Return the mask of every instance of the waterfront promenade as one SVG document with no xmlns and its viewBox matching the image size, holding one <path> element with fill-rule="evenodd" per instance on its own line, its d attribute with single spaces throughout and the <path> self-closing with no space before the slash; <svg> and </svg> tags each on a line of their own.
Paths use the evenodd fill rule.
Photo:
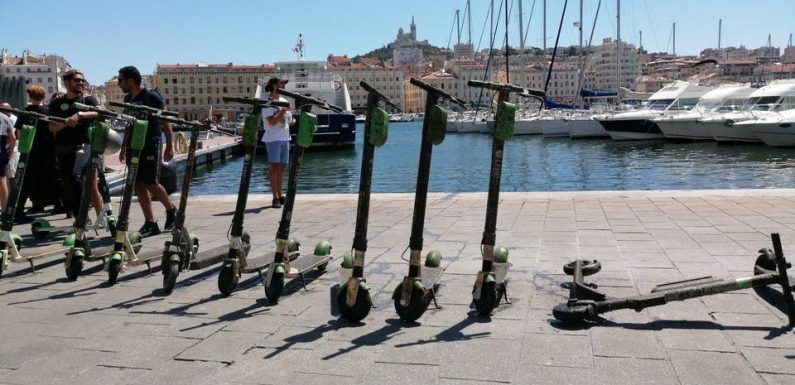
<svg viewBox="0 0 795 385">
<path fill-rule="evenodd" d="M 560 267 L 577 256 L 602 260 L 603 271 L 587 278 L 613 297 L 644 293 L 660 283 L 707 275 L 731 278 L 751 275 L 758 249 L 772 247 L 768 234 L 780 232 L 786 256 L 795 260 L 795 190 L 637 191 L 529 193 L 502 193 L 496 242 L 510 249 L 509 294 L 513 304 L 500 306 L 490 319 L 478 317 L 469 309 L 472 283 L 480 264 L 479 248 L 485 213 L 486 193 L 430 193 L 424 249 L 441 249 L 448 267 L 437 298 L 442 309 L 429 309 L 416 325 L 399 322 L 390 295 L 408 269 L 401 257 L 409 239 L 413 194 L 373 194 L 365 272 L 376 306 L 362 324 L 352 325 L 339 319 L 331 302 L 337 286 L 336 259 L 325 274 L 314 274 L 306 292 L 294 281 L 278 305 L 268 304 L 257 276 L 244 276 L 237 292 L 225 299 L 217 292 L 217 268 L 180 274 L 177 287 L 170 296 L 162 295 L 160 270 L 149 276 L 144 266 L 127 270 L 113 288 L 106 285 L 107 274 L 90 261 L 85 274 L 75 282 L 66 281 L 62 264 L 42 259 L 37 273 L 30 273 L 27 264 L 14 264 L 0 280 L 0 384 L 442 384 L 469 385 L 490 383 L 539 384 L 795 384 L 795 338 L 782 313 L 748 290 L 690 300 L 636 312 L 630 310 L 607 313 L 603 323 L 589 327 L 569 327 L 552 320 L 551 307 L 566 300 L 568 292 L 560 285 L 571 280 Z M 298 196 L 291 233 L 308 253 L 320 240 L 331 240 L 336 256 L 350 249 L 355 219 L 356 194 L 304 195 Z M 200 235 L 203 249 L 223 244 L 235 202 L 235 196 L 197 196 L 189 199 L 189 227 Z M 254 255 L 270 250 L 281 211 L 269 208 L 270 196 L 251 196 L 245 227 L 254 237 Z M 141 225 L 141 214 L 136 202 L 132 209 L 132 229 Z M 144 247 L 162 248 L 162 241 L 145 243 Z M 17 226 L 18 233 L 29 234 L 29 226 Z"/>
</svg>

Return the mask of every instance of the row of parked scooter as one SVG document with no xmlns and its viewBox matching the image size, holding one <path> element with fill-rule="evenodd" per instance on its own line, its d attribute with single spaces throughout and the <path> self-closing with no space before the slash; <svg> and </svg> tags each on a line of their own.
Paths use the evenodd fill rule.
<svg viewBox="0 0 795 385">
<path fill-rule="evenodd" d="M 227 297 L 235 290 L 243 274 L 258 274 L 269 302 L 278 303 L 287 280 L 299 278 L 306 288 L 305 273 L 316 269 L 323 272 L 333 258 L 330 243 L 326 240 L 316 245 L 311 255 L 301 253 L 298 241 L 289 238 L 299 175 L 305 149 L 311 145 L 318 118 L 311 112 L 313 107 L 340 112 L 341 108 L 319 99 L 279 89 L 280 94 L 293 100 L 299 115 L 295 147 L 291 154 L 287 191 L 276 236 L 275 251 L 259 257 L 248 256 L 253 242 L 243 226 L 262 110 L 268 107 L 289 107 L 289 103 L 272 100 L 224 97 L 225 102 L 248 105 L 251 111 L 246 118 L 242 140 L 244 160 L 237 199 L 227 245 L 199 251 L 199 237 L 186 228 L 187 201 L 195 162 L 198 132 L 209 129 L 209 122 L 185 121 L 172 113 L 139 105 L 111 102 L 110 105 L 147 114 L 147 121 L 101 108 L 77 104 L 78 109 L 97 112 L 100 119 L 91 127 L 92 151 L 83 191 L 88 191 L 98 175 L 103 185 L 104 217 L 100 222 L 106 224 L 112 238 L 90 238 L 88 225 L 89 195 L 84 193 L 70 234 L 64 242 L 27 250 L 21 247 L 21 238 L 11 234 L 16 204 L 36 126 L 23 127 L 19 148 L 20 159 L 8 203 L 0 218 L 0 274 L 10 262 L 28 261 L 33 269 L 33 260 L 66 252 L 64 264 L 67 278 L 74 281 L 80 276 L 86 261 L 101 261 L 111 286 L 126 269 L 146 264 L 151 274 L 151 262 L 160 257 L 164 292 L 171 293 L 181 272 L 221 264 L 218 280 L 218 290 Z M 569 300 L 553 309 L 554 317 L 565 322 L 595 321 L 602 312 L 628 308 L 637 310 L 674 301 L 752 287 L 758 290 L 768 290 L 771 284 L 780 284 L 790 324 L 795 326 L 795 304 L 787 274 L 790 265 L 785 261 L 778 234 L 773 234 L 774 250 L 762 250 L 756 261 L 753 277 L 735 280 L 706 277 L 660 285 L 648 295 L 625 298 L 608 298 L 592 284 L 584 283 L 583 277 L 600 271 L 601 263 L 595 260 L 578 260 L 564 266 L 564 272 L 573 276 Z M 163 249 L 142 249 L 141 235 L 128 231 L 134 182 L 149 120 L 155 119 L 188 128 L 191 134 L 175 225 Z M 391 295 L 400 319 L 411 322 L 420 318 L 432 302 L 436 305 L 435 294 L 445 268 L 437 251 L 430 251 L 423 260 L 423 235 L 431 161 L 434 146 L 441 144 L 447 131 L 447 113 L 439 104 L 443 101 L 461 105 L 465 104 L 443 90 L 413 78 L 410 83 L 427 92 L 409 247 L 409 271 Z M 494 128 L 485 225 L 481 242 L 482 265 L 476 276 L 472 292 L 472 306 L 480 315 L 489 316 L 504 298 L 508 304 L 507 285 L 508 251 L 496 245 L 496 231 L 504 142 L 512 137 L 516 107 L 508 100 L 512 93 L 520 97 L 543 98 L 545 93 L 506 84 L 472 80 L 468 85 L 496 92 L 498 104 Z M 340 284 L 336 299 L 341 316 L 352 322 L 359 322 L 368 315 L 373 303 L 364 273 L 372 177 L 375 149 L 385 144 L 388 137 L 389 114 L 378 105 L 382 103 L 396 111 L 401 110 L 385 96 L 364 82 L 360 86 L 368 92 L 363 151 L 354 239 L 350 253 L 344 256 L 341 267 L 350 269 L 350 276 Z M 121 199 L 118 221 L 113 217 L 107 185 L 104 181 L 102 161 L 112 120 L 126 122 L 130 146 L 128 168 Z M 38 120 L 60 123 L 64 119 L 8 108 L 12 113 Z M 34 223 L 33 236 L 44 236 L 60 229 Z"/>
</svg>

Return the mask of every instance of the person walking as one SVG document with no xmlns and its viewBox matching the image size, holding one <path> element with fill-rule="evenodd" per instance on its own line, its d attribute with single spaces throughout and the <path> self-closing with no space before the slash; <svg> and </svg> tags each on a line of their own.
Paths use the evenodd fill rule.
<svg viewBox="0 0 795 385">
<path fill-rule="evenodd" d="M 263 126 L 265 130 L 261 140 L 266 146 L 269 165 L 269 180 L 273 197 L 272 208 L 280 208 L 285 202 L 282 185 L 286 167 L 289 162 L 289 151 L 290 137 L 289 126 L 294 123 L 291 112 L 285 107 L 269 107 L 262 110 Z M 279 95 L 278 90 L 284 88 L 288 80 L 275 77 L 271 77 L 264 88 L 268 95 L 268 100 L 288 101 Z"/>
<path fill-rule="evenodd" d="M 169 122 L 163 122 L 156 119 L 150 119 L 144 146 L 141 155 L 135 186 L 135 191 L 144 216 L 145 221 L 139 231 L 143 237 L 156 235 L 161 232 L 158 224 L 154 218 L 152 207 L 152 194 L 162 204 L 166 211 L 164 230 L 171 230 L 175 224 L 176 214 L 176 207 L 170 202 L 168 194 L 159 181 L 159 172 L 162 159 L 169 161 L 174 157 L 172 127 Z M 138 69 L 133 66 L 126 66 L 119 70 L 117 79 L 118 85 L 125 94 L 124 103 L 137 104 L 159 109 L 165 109 L 164 100 L 157 91 L 150 90 L 142 86 L 142 77 Z M 119 161 L 125 162 L 129 144 L 129 135 L 126 135 L 119 156 Z M 143 119 L 147 118 L 146 114 L 134 111 L 125 111 L 125 113 Z M 165 133 L 166 145 L 161 157 L 161 135 Z"/>
</svg>

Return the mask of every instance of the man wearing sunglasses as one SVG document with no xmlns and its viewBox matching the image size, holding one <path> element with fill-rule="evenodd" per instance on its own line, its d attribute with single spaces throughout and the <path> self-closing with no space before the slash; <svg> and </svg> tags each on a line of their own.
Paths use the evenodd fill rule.
<svg viewBox="0 0 795 385">
<path fill-rule="evenodd" d="M 62 193 L 62 201 L 68 215 L 76 215 L 79 208 L 80 197 L 82 192 L 81 176 L 82 168 L 80 164 L 76 165 L 78 152 L 90 151 L 88 128 L 91 120 L 97 118 L 97 112 L 81 112 L 74 107 L 75 102 L 95 106 L 100 105 L 95 97 L 84 94 L 87 83 L 83 74 L 80 70 L 72 69 L 61 75 L 67 92 L 54 98 L 49 105 L 49 115 L 66 118 L 66 123 L 49 123 L 50 131 L 55 135 L 54 144 L 57 168 L 63 184 Z M 102 201 L 96 181 L 91 196 L 92 202 L 98 214 L 102 207 Z"/>
</svg>

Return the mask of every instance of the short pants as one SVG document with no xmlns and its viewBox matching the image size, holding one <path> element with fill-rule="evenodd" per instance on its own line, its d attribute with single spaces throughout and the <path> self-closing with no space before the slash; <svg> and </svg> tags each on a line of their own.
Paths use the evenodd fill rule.
<svg viewBox="0 0 795 385">
<path fill-rule="evenodd" d="M 277 163 L 287 164 L 289 161 L 289 141 L 278 141 L 274 142 L 265 142 L 267 151 L 268 158 L 268 162 L 273 164 Z"/>
</svg>

